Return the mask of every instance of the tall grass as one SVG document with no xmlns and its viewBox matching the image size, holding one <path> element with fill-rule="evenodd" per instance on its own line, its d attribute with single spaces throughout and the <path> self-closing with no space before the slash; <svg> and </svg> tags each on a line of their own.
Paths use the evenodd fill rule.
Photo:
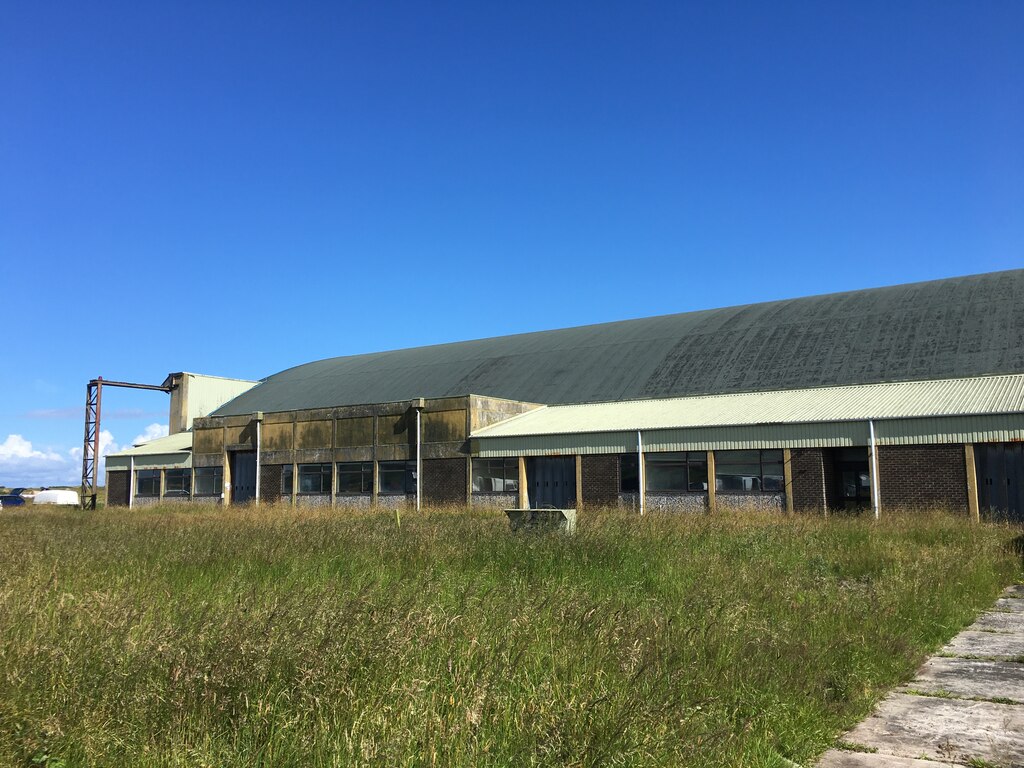
<svg viewBox="0 0 1024 768">
<path fill-rule="evenodd" d="M 747 515 L 732 517 L 631 516 L 591 512 L 582 516 L 577 536 L 511 534 L 501 516 L 460 510 L 405 515 L 398 530 L 393 515 L 272 508 L 253 510 L 172 507 L 141 512 L 4 511 L 0 517 L 0 765 L 310 766 L 713 765 L 773 766 L 810 760 L 922 660 L 990 604 L 1000 588 L 1022 576 L 1016 529 L 972 524 L 949 515 L 899 516 L 881 521 Z"/>
</svg>

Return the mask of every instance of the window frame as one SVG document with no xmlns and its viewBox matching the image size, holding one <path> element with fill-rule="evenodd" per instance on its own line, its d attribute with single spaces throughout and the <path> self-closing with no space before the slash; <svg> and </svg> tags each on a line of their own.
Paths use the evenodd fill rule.
<svg viewBox="0 0 1024 768">
<path fill-rule="evenodd" d="M 161 469 L 137 469 L 135 473 L 135 492 L 134 494 L 136 498 L 159 498 L 160 494 L 161 478 Z M 151 492 L 148 490 L 149 484 L 155 480 L 155 489 Z M 146 482 L 147 490 L 143 491 L 141 486 L 144 479 Z"/>
<path fill-rule="evenodd" d="M 298 486 L 297 495 L 304 496 L 329 496 L 332 492 L 332 476 L 333 468 L 332 463 L 314 462 L 297 464 L 297 471 Z M 303 490 L 303 478 L 319 478 L 319 490 Z"/>
<path fill-rule="evenodd" d="M 519 457 L 501 457 L 487 458 L 473 457 L 471 464 L 471 493 L 476 495 L 511 494 L 518 494 L 520 486 L 519 467 Z M 502 490 L 485 490 L 477 488 L 477 468 L 478 462 L 493 465 L 501 461 L 501 476 Z M 498 479 L 493 475 L 489 475 L 485 478 L 491 480 Z M 513 489 L 507 487 L 510 482 L 515 484 Z M 484 474 L 479 475 L 481 480 L 485 479 Z"/>
<path fill-rule="evenodd" d="M 653 451 L 644 453 L 644 477 L 645 495 L 658 495 L 707 494 L 709 485 L 707 451 Z M 651 488 L 651 479 L 654 474 L 651 470 L 660 464 L 664 467 L 681 467 L 685 478 L 685 488 Z M 691 468 L 703 467 L 703 483 L 705 487 L 695 488 L 691 473 Z"/>
<path fill-rule="evenodd" d="M 337 462 L 337 480 L 335 490 L 336 495 L 352 496 L 373 495 L 373 461 L 356 461 L 354 462 Z M 358 474 L 360 479 L 360 491 L 355 491 L 341 488 L 342 476 Z M 358 469 L 343 469 L 343 467 L 354 467 Z"/>
<path fill-rule="evenodd" d="M 785 493 L 785 454 L 783 449 L 741 449 L 715 451 L 715 483 L 716 493 L 736 495 L 780 495 Z M 743 489 L 728 489 L 720 486 L 720 477 L 739 477 L 756 479 L 759 488 Z M 757 462 L 758 472 L 755 478 L 751 473 L 734 473 L 724 474 L 721 469 L 731 467 L 746 467 L 755 465 L 751 454 L 757 453 Z M 765 477 L 778 478 L 778 487 L 765 488 Z M 745 460 L 728 460 L 728 455 L 747 454 Z M 779 467 L 779 473 L 765 473 L 765 465 Z M 770 457 L 766 460 L 765 453 L 777 455 Z"/>
<path fill-rule="evenodd" d="M 416 461 L 378 461 L 378 495 L 387 496 L 396 496 L 416 494 Z M 384 485 L 384 479 L 386 474 L 396 473 L 403 470 L 403 490 L 385 490 Z M 401 470 L 395 465 L 402 465 Z"/>
<path fill-rule="evenodd" d="M 192 494 L 192 470 L 189 468 L 164 469 L 164 497 L 183 498 L 190 498 Z M 173 482 L 180 476 L 185 481 L 182 483 Z M 172 487 L 172 481 L 174 485 L 179 487 Z"/>
<path fill-rule="evenodd" d="M 218 498 L 223 495 L 223 466 L 216 466 L 212 467 L 193 467 L 193 479 L 194 497 L 214 498 Z M 202 478 L 207 475 L 213 478 L 213 487 L 216 489 L 211 492 L 201 492 L 200 487 Z"/>
</svg>

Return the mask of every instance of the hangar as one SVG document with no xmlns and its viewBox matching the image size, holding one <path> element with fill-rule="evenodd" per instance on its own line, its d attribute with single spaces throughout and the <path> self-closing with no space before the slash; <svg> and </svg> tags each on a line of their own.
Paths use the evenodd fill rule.
<svg viewBox="0 0 1024 768">
<path fill-rule="evenodd" d="M 235 503 L 260 500 L 356 507 L 443 504 L 506 507 L 617 505 L 646 510 L 717 510 L 752 506 L 790 511 L 942 506 L 973 515 L 1022 517 L 1024 501 L 1024 269 L 1004 272 L 322 360 L 274 373 L 203 416 L 173 445 L 148 444 L 136 450 L 161 452 L 182 496 Z M 108 488 L 138 489 L 140 479 L 115 458 L 108 466 Z M 107 503 L 127 503 L 120 490 Z M 149 476 L 149 489 L 164 487 Z"/>
</svg>

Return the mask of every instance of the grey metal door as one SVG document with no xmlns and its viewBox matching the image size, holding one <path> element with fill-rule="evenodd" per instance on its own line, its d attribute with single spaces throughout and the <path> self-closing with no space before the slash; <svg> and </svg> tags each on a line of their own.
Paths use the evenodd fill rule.
<svg viewBox="0 0 1024 768">
<path fill-rule="evenodd" d="M 1001 520 L 1024 521 L 1024 445 L 1016 443 L 1001 443 L 975 445 L 975 454 L 980 510 L 991 519 Z"/>
<path fill-rule="evenodd" d="M 239 451 L 231 453 L 231 498 L 233 503 L 240 503 L 252 500 L 256 497 L 256 457 L 253 451 Z"/>
<path fill-rule="evenodd" d="M 544 457 L 528 458 L 526 464 L 530 507 L 535 509 L 549 507 L 564 509 L 574 507 L 576 502 L 575 475 L 575 456 L 567 457 Z"/>
</svg>

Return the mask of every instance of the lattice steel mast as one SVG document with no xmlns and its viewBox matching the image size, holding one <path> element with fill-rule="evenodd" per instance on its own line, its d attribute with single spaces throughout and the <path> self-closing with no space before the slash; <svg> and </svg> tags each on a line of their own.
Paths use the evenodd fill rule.
<svg viewBox="0 0 1024 768">
<path fill-rule="evenodd" d="M 83 445 L 83 456 L 81 494 L 82 509 L 95 509 L 97 501 L 97 479 L 99 460 L 100 421 L 102 388 L 111 386 L 125 388 L 162 391 L 168 393 L 172 391 L 172 386 L 152 385 L 112 381 L 106 381 L 100 376 L 88 383 L 85 413 L 85 427 Z"/>
</svg>

